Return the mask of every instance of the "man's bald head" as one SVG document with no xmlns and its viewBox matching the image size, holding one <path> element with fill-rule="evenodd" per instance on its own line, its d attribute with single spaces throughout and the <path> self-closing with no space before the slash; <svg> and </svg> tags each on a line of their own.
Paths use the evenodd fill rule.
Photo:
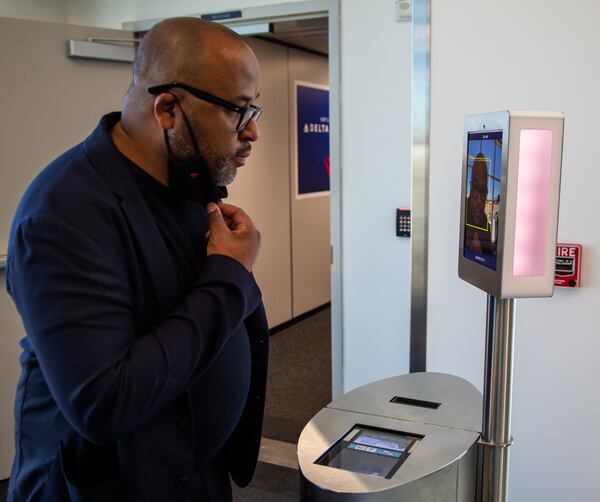
<svg viewBox="0 0 600 502">
<path fill-rule="evenodd" d="M 192 82 L 200 77 L 209 55 L 225 45 L 242 47 L 246 45 L 242 37 L 233 31 L 221 25 L 196 18 L 185 17 L 164 20 L 153 27 L 143 38 L 137 50 L 133 68 L 133 85 L 150 85 L 174 81 Z"/>
<path fill-rule="evenodd" d="M 133 67 L 133 78 L 129 89 L 124 97 L 122 105 L 122 121 L 132 129 L 139 125 L 139 121 L 150 116 L 152 110 L 147 105 L 152 102 L 152 96 L 147 93 L 147 87 L 172 82 L 181 82 L 201 87 L 208 76 L 222 71 L 241 55 L 254 55 L 241 36 L 228 28 L 219 24 L 191 17 L 169 18 L 157 24 L 144 36 L 137 49 Z"/>
</svg>

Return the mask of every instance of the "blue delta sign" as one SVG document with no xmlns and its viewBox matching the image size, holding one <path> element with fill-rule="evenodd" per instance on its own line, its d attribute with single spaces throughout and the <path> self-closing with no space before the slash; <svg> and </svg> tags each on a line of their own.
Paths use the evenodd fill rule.
<svg viewBox="0 0 600 502">
<path fill-rule="evenodd" d="M 297 151 L 297 198 L 319 195 L 325 195 L 329 193 L 330 187 L 329 139 L 329 91 L 326 87 L 307 84 L 296 83 Z"/>
</svg>

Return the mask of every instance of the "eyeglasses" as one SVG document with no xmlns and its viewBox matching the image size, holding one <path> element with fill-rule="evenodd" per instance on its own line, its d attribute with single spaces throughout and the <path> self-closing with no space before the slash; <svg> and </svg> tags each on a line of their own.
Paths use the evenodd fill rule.
<svg viewBox="0 0 600 502">
<path fill-rule="evenodd" d="M 157 95 L 168 91 L 174 88 L 180 88 L 185 90 L 199 99 L 222 107 L 240 114 L 240 119 L 236 127 L 236 132 L 242 132 L 252 119 L 257 120 L 261 116 L 263 109 L 254 105 L 246 107 L 241 107 L 210 94 L 185 84 L 175 82 L 150 87 L 146 90 L 153 95 Z"/>
</svg>

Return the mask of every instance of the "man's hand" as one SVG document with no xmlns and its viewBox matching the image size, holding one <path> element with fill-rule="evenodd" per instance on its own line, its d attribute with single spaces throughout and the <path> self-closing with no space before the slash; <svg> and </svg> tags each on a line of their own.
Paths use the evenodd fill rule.
<svg viewBox="0 0 600 502">
<path fill-rule="evenodd" d="M 260 234 L 247 214 L 241 209 L 232 205 L 221 203 L 217 206 L 214 202 L 207 205 L 209 223 L 207 255 L 219 254 L 228 256 L 240 262 L 250 273 L 256 261 L 260 246 Z"/>
</svg>

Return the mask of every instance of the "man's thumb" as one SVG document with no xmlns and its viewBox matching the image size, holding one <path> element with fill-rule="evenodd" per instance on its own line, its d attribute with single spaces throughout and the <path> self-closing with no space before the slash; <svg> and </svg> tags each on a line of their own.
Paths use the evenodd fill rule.
<svg viewBox="0 0 600 502">
<path fill-rule="evenodd" d="M 216 204 L 211 202 L 207 206 L 209 225 L 212 229 L 216 226 L 224 226 L 225 224 L 224 220 L 223 220 L 221 212 L 219 208 Z"/>
</svg>

